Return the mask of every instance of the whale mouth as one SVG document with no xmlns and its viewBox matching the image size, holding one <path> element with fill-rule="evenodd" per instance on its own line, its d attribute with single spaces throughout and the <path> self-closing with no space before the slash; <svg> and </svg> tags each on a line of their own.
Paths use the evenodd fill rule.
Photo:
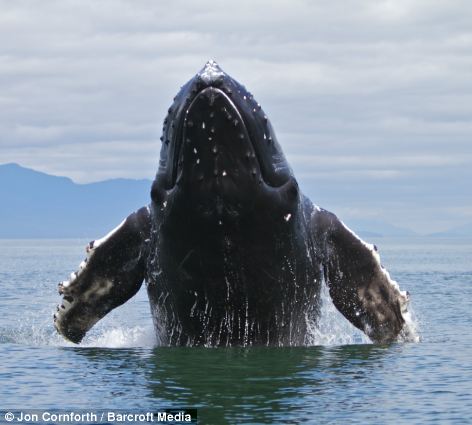
<svg viewBox="0 0 472 425">
<path fill-rule="evenodd" d="M 262 159 L 255 146 L 238 108 L 224 91 L 210 85 L 196 94 L 186 112 L 181 127 L 181 136 L 177 140 L 178 144 L 174 156 L 174 182 L 180 181 L 185 173 L 189 179 L 195 181 L 212 181 L 220 185 L 233 180 L 245 180 L 249 176 L 252 181 L 264 180 L 261 170 Z"/>
<path fill-rule="evenodd" d="M 293 175 L 278 143 L 268 118 L 252 95 L 240 84 L 223 71 L 214 61 L 209 61 L 195 77 L 185 84 L 175 98 L 164 123 L 160 164 L 158 176 L 167 191 L 172 190 L 178 182 L 181 174 L 185 175 L 190 163 L 199 160 L 200 168 L 204 167 L 209 174 L 229 172 L 225 168 L 231 168 L 230 159 L 238 161 L 244 157 L 245 165 L 239 164 L 239 175 L 254 175 L 269 187 L 274 188 L 283 186 Z M 186 155 L 186 148 L 189 138 L 194 148 L 209 156 L 195 158 L 191 155 Z"/>
</svg>

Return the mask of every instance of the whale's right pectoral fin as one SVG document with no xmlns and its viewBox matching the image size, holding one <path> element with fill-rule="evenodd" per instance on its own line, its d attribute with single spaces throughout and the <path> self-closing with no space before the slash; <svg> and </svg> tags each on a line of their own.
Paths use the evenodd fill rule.
<svg viewBox="0 0 472 425">
<path fill-rule="evenodd" d="M 71 274 L 70 280 L 59 283 L 59 293 L 63 295 L 63 301 L 54 317 L 54 323 L 57 330 L 66 338 L 75 343 L 80 342 L 88 330 L 98 321 L 114 308 L 122 304 L 135 295 L 141 286 L 144 279 L 150 232 L 150 217 L 148 208 L 144 207 L 129 216 L 115 229 L 103 238 L 89 243 L 86 248 L 88 256 L 81 264 L 78 271 Z"/>
<path fill-rule="evenodd" d="M 413 339 L 414 335 L 410 334 L 405 319 L 407 315 L 408 296 L 406 292 L 400 291 L 398 284 L 391 279 L 387 271 L 382 267 L 379 256 L 375 247 L 364 242 L 351 231 L 333 214 L 324 210 L 317 210 L 312 217 L 312 231 L 321 257 L 323 261 L 325 279 L 328 286 L 330 295 L 335 306 L 353 325 L 362 330 L 375 342 L 383 343 L 394 341 L 401 333 L 407 339 Z"/>
</svg>

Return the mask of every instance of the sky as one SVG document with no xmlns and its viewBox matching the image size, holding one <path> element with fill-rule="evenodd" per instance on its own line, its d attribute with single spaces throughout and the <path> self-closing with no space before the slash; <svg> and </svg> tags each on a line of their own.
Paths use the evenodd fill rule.
<svg viewBox="0 0 472 425">
<path fill-rule="evenodd" d="M 120 177 L 153 179 L 157 168 L 162 122 L 176 91 L 210 59 L 215 59 L 226 72 L 245 85 L 262 105 L 305 193 L 317 204 L 336 212 L 343 220 L 377 219 L 425 233 L 440 231 L 472 221 L 472 1 L 399 0 L 331 1 L 273 0 L 227 1 L 67 0 L 17 1 L 0 0 L 0 163 L 15 162 L 50 174 L 67 176 L 81 183 Z"/>
</svg>

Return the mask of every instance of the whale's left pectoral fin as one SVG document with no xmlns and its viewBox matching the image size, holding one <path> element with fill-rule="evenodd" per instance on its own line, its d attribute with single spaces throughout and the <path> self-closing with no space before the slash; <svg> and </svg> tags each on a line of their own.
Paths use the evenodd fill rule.
<svg viewBox="0 0 472 425">
<path fill-rule="evenodd" d="M 333 214 L 324 210 L 314 212 L 312 219 L 312 229 L 318 250 L 323 262 L 325 280 L 328 286 L 330 295 L 335 306 L 353 325 L 362 330 L 375 342 L 384 343 L 393 341 L 401 334 L 408 336 L 409 331 L 405 323 L 408 301 L 408 293 L 400 291 L 398 284 L 390 278 L 389 274 L 382 266 L 375 246 L 365 243 L 350 230 Z"/>
<path fill-rule="evenodd" d="M 57 330 L 66 338 L 75 343 L 80 342 L 88 330 L 98 321 L 114 308 L 122 304 L 135 295 L 141 286 L 144 279 L 150 230 L 149 209 L 144 207 L 129 216 L 115 229 L 103 238 L 89 243 L 86 248 L 88 256 L 81 264 L 78 271 L 72 273 L 70 279 L 59 284 L 59 293 L 63 295 L 63 300 L 54 317 L 54 323 Z"/>
</svg>

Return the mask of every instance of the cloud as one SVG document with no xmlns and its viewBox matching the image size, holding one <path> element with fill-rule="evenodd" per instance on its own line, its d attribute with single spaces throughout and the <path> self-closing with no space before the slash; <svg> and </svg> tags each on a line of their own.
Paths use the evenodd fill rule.
<svg viewBox="0 0 472 425">
<path fill-rule="evenodd" d="M 280 141 L 307 191 L 313 192 L 320 179 L 328 194 L 341 189 L 331 182 L 353 179 L 373 198 L 372 182 L 388 182 L 400 189 L 406 180 L 425 195 L 424 203 L 440 202 L 428 187 L 442 181 L 461 187 L 463 201 L 451 190 L 441 194 L 441 202 L 456 202 L 448 212 L 450 221 L 468 219 L 463 213 L 472 194 L 454 176 L 471 181 L 472 82 L 470 78 L 472 37 L 470 18 L 472 4 L 467 1 L 411 0 L 325 1 L 291 0 L 222 2 L 206 1 L 165 3 L 148 0 L 84 0 L 0 1 L 0 39 L 0 162 L 14 161 L 54 174 L 65 174 L 78 181 L 93 181 L 111 177 L 151 177 L 156 171 L 160 126 L 174 93 L 211 57 L 252 91 L 270 117 Z M 382 210 L 394 220 L 405 216 L 406 196 L 397 209 Z M 361 207 L 351 198 L 352 208 Z"/>
</svg>

